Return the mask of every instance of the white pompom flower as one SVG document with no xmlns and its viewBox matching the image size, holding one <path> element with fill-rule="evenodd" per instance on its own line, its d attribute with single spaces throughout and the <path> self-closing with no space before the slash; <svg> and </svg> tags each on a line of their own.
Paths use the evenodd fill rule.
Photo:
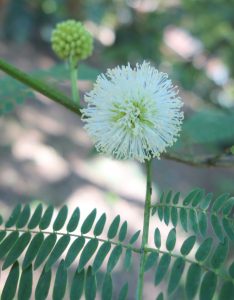
<svg viewBox="0 0 234 300">
<path fill-rule="evenodd" d="M 146 62 L 142 64 L 137 64 L 135 68 L 131 68 L 130 65 L 118 67 L 108 70 L 106 74 L 99 75 L 92 91 L 85 95 L 85 100 L 88 104 L 86 108 L 82 110 L 83 115 L 82 120 L 86 123 L 85 128 L 93 140 L 98 151 L 106 154 L 112 156 L 117 159 L 135 159 L 141 162 L 148 160 L 154 157 L 160 158 L 160 154 L 165 151 L 167 147 L 172 146 L 177 139 L 183 118 L 183 112 L 180 110 L 183 104 L 179 96 L 177 89 L 168 78 L 168 75 L 159 71 Z"/>
</svg>

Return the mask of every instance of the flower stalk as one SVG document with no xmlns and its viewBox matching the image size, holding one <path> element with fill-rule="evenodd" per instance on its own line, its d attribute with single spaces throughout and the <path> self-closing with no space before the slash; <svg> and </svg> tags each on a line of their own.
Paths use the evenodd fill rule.
<svg viewBox="0 0 234 300">
<path fill-rule="evenodd" d="M 146 172 L 147 176 L 146 189 L 146 193 L 144 211 L 143 232 L 141 246 L 140 271 L 139 269 L 139 271 L 137 289 L 137 295 L 136 299 L 138 300 L 142 300 L 143 298 L 144 277 L 144 272 L 146 256 L 146 249 L 145 249 L 148 243 L 149 230 L 150 218 L 151 200 L 152 188 L 152 159 L 150 160 L 146 160 Z"/>
<path fill-rule="evenodd" d="M 70 73 L 71 86 L 72 94 L 72 98 L 73 102 L 79 105 L 80 103 L 79 89 L 78 88 L 77 81 L 78 73 L 76 64 L 74 64 L 72 58 L 71 58 L 69 63 Z"/>
</svg>

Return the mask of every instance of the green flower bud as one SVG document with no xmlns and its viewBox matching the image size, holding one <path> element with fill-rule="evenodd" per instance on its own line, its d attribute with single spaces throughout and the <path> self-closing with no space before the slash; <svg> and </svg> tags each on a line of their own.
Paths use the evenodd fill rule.
<svg viewBox="0 0 234 300">
<path fill-rule="evenodd" d="M 51 40 L 52 44 L 52 48 L 59 58 L 64 59 L 64 60 L 69 59 L 75 64 L 80 60 L 85 59 L 92 54 L 93 48 L 93 39 L 91 35 L 80 22 L 77 22 L 73 20 L 68 20 L 57 24 L 56 28 L 53 30 Z"/>
</svg>

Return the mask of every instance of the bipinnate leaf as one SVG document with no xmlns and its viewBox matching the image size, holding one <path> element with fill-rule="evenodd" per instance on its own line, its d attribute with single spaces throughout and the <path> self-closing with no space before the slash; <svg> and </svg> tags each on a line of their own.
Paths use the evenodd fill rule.
<svg viewBox="0 0 234 300">
<path fill-rule="evenodd" d="M 12 267 L 7 278 L 5 285 L 4 285 L 1 297 L 1 300 L 13 300 L 15 296 L 17 288 L 19 277 L 19 266 L 18 262 L 15 262 L 15 263 Z"/>
<path fill-rule="evenodd" d="M 59 211 L 57 216 L 55 220 L 53 225 L 53 229 L 54 231 L 58 231 L 61 230 L 65 223 L 67 218 L 68 212 L 68 208 L 65 204 Z"/>
<path fill-rule="evenodd" d="M 81 229 L 81 233 L 84 234 L 88 233 L 91 229 L 95 220 L 97 211 L 96 210 L 95 208 L 86 218 L 83 223 Z"/>
<path fill-rule="evenodd" d="M 67 279 L 67 270 L 64 265 L 64 261 L 62 260 L 60 263 L 56 273 L 54 285 L 53 290 L 52 299 L 55 300 L 62 300 L 64 297 L 66 291 Z"/>
<path fill-rule="evenodd" d="M 79 223 L 80 217 L 80 210 L 77 206 L 73 212 L 72 216 L 71 216 L 69 221 L 67 225 L 67 232 L 74 232 L 76 229 Z"/>
</svg>

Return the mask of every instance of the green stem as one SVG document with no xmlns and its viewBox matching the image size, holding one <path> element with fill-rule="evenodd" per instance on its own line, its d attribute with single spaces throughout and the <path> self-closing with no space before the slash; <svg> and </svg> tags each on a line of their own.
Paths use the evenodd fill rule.
<svg viewBox="0 0 234 300">
<path fill-rule="evenodd" d="M 70 77 L 71 81 L 72 95 L 73 102 L 77 103 L 78 105 L 80 104 L 80 100 L 78 87 L 77 82 L 78 73 L 77 69 L 76 64 L 73 63 L 72 58 L 70 61 Z"/>
<path fill-rule="evenodd" d="M 137 300 L 142 300 L 143 298 L 144 275 L 145 262 L 146 258 L 146 246 L 148 242 L 149 228 L 150 219 L 151 199 L 152 186 L 151 185 L 151 176 L 152 178 L 151 170 L 152 160 L 148 161 L 146 161 L 146 170 L 147 176 L 146 193 L 144 211 L 143 232 L 141 246 L 141 247 L 140 268 L 138 277 L 137 292 Z"/>
</svg>

